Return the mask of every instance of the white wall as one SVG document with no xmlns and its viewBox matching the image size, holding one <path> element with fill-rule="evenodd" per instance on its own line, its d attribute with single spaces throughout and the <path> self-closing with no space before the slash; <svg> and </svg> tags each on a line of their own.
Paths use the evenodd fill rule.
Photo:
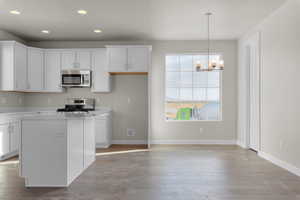
<svg viewBox="0 0 300 200">
<path fill-rule="evenodd" d="M 262 71 L 261 78 L 262 82 L 261 91 L 262 96 L 261 109 L 262 118 L 261 125 L 261 152 L 265 155 L 267 155 L 287 166 L 293 166 L 300 169 L 300 148 L 299 144 L 300 138 L 300 120 L 299 116 L 300 110 L 300 94 L 299 90 L 300 80 L 299 76 L 300 72 L 300 14 L 300 0 L 290 0 L 266 19 L 258 26 L 242 38 L 239 42 L 240 51 L 239 80 L 239 111 L 239 116 L 238 137 L 242 143 L 245 138 L 247 113 L 245 111 L 247 104 L 247 69 L 244 62 L 244 50 L 243 45 L 249 36 L 258 31 L 261 33 L 261 65 Z"/>
<path fill-rule="evenodd" d="M 225 69 L 223 73 L 223 100 L 223 121 L 219 122 L 166 122 L 164 114 L 165 74 L 165 55 L 171 53 L 205 52 L 207 47 L 207 41 L 157 41 L 153 42 L 152 74 L 151 93 L 151 111 L 152 115 L 151 120 L 152 133 L 151 138 L 154 143 L 166 143 L 170 142 L 181 143 L 200 143 L 205 142 L 228 143 L 235 142 L 236 138 L 236 122 L 237 100 L 236 94 L 237 72 L 237 42 L 233 40 L 231 41 L 214 41 L 212 47 L 215 52 L 220 52 L 224 54 L 225 65 Z M 200 128 L 203 128 L 203 133 L 200 132 Z"/>
</svg>

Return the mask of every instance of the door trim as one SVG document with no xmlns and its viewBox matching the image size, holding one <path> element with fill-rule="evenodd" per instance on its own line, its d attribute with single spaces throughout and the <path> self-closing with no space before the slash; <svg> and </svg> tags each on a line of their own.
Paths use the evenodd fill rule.
<svg viewBox="0 0 300 200">
<path fill-rule="evenodd" d="M 259 98 L 257 108 L 258 106 L 258 113 L 259 117 L 258 122 L 259 123 L 258 128 L 259 131 L 258 136 L 258 147 L 256 151 L 260 152 L 261 150 L 261 146 L 262 116 L 262 61 L 261 40 L 261 34 L 260 32 L 256 32 L 256 33 L 249 37 L 245 43 L 244 47 L 243 45 L 244 50 L 246 50 L 251 46 L 255 45 L 257 46 L 258 54 L 257 58 L 259 77 L 259 87 L 258 85 L 259 91 L 256 92 L 258 92 Z M 250 122 L 251 118 L 250 113 L 251 113 L 250 108 L 251 110 L 250 103 L 251 105 L 250 99 L 251 101 L 250 90 L 250 82 L 251 84 L 250 77 L 250 68 L 248 68 L 247 71 L 247 93 L 246 91 L 247 99 L 247 111 L 246 116 L 247 114 L 246 122 L 247 120 L 246 127 L 246 134 L 244 138 L 244 140 L 245 148 L 250 149 Z M 249 58 L 244 58 L 244 62 L 248 65 L 245 67 L 249 67 L 247 61 L 245 60 Z"/>
</svg>

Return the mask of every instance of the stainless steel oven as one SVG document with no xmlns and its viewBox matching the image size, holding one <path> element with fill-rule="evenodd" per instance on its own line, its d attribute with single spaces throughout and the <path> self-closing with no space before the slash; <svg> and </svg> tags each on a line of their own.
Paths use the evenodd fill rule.
<svg viewBox="0 0 300 200">
<path fill-rule="evenodd" d="M 72 69 L 70 70 L 62 70 L 61 76 L 62 78 L 62 87 L 91 87 L 91 71 L 89 70 Z"/>
</svg>

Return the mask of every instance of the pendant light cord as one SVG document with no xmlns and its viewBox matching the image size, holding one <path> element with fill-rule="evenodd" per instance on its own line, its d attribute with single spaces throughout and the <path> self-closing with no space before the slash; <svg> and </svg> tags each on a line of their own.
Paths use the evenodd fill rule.
<svg viewBox="0 0 300 200">
<path fill-rule="evenodd" d="M 208 68 L 209 70 L 210 58 L 210 17 L 212 14 L 213 13 L 208 13 L 210 12 L 206 13 L 207 17 L 207 31 L 208 29 L 207 34 L 208 32 L 207 37 L 208 38 L 207 45 L 208 45 L 207 52 L 208 56 L 207 54 L 208 62 Z"/>
</svg>

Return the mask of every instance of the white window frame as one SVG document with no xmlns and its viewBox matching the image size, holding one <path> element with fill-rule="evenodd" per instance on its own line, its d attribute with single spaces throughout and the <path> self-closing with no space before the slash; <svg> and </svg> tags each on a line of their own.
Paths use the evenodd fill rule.
<svg viewBox="0 0 300 200">
<path fill-rule="evenodd" d="M 168 53 L 164 55 L 164 89 L 163 87 L 164 93 L 164 118 L 165 122 L 175 123 L 180 122 L 222 122 L 223 120 L 223 77 L 223 73 L 222 69 L 220 72 L 219 89 L 219 96 L 220 100 L 219 105 L 220 103 L 219 110 L 219 119 L 217 120 L 170 120 L 166 119 L 166 110 L 167 112 L 166 105 L 166 89 L 167 83 L 166 76 L 167 72 L 166 59 L 167 56 L 173 56 L 192 55 L 207 55 L 207 52 L 193 52 L 191 53 Z M 212 55 L 216 55 L 215 54 L 223 56 L 223 53 L 215 52 L 214 52 L 210 54 Z M 192 101 L 190 102 L 194 102 L 196 101 Z M 189 101 L 184 101 L 187 102 Z"/>
</svg>

